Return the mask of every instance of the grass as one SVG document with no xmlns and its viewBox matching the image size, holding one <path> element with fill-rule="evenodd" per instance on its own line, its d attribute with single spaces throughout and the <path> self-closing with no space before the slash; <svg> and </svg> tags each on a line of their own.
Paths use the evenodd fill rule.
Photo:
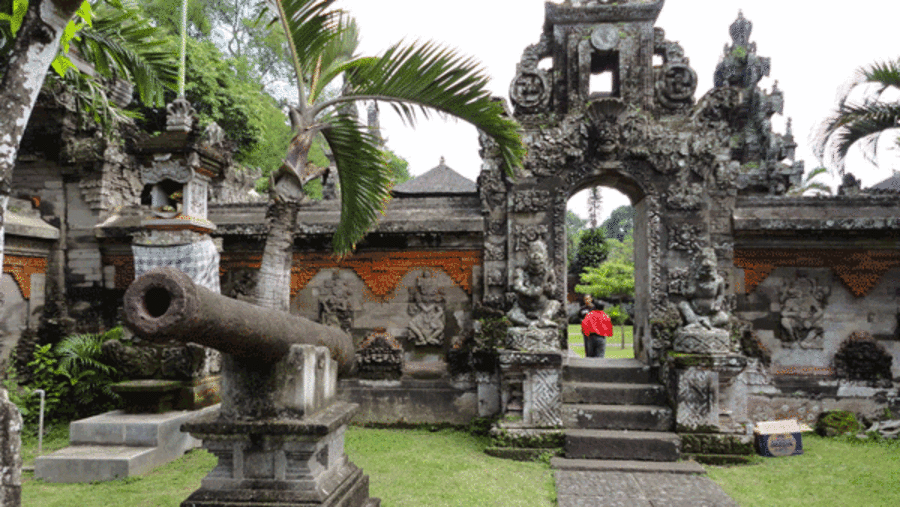
<svg viewBox="0 0 900 507">
<path fill-rule="evenodd" d="M 757 464 L 737 467 L 707 467 L 709 477 L 718 484 L 743 507 L 765 507 L 802 505 L 808 507 L 855 506 L 877 507 L 900 506 L 900 441 L 858 442 L 848 438 L 824 438 L 808 432 L 803 437 L 804 455 L 778 458 L 759 458 Z"/>
<path fill-rule="evenodd" d="M 488 438 L 448 429 L 435 432 L 424 430 L 394 430 L 351 427 L 346 434 L 345 444 L 348 456 L 370 476 L 370 495 L 381 498 L 383 507 L 447 506 L 548 507 L 555 505 L 556 493 L 551 471 L 547 463 L 510 461 L 488 456 L 483 452 L 489 443 Z M 215 465 L 217 458 L 203 450 L 196 450 L 175 461 L 141 476 L 121 480 L 88 484 L 56 484 L 36 480 L 30 472 L 23 473 L 22 507 L 106 507 L 110 506 L 149 507 L 176 507 L 200 486 L 200 481 Z M 66 425 L 48 429 L 52 438 L 45 436 L 44 445 L 45 453 L 68 444 Z M 22 451 L 27 466 L 32 466 L 37 446 L 37 437 L 24 436 Z"/>
<path fill-rule="evenodd" d="M 346 437 L 347 455 L 370 476 L 370 496 L 382 498 L 382 507 L 494 506 L 498 507 L 553 506 L 556 502 L 555 486 L 550 468 L 545 462 L 516 462 L 488 456 L 483 452 L 489 443 L 488 439 L 453 430 L 430 431 L 426 430 L 397 430 L 362 428 L 351 428 Z"/>
<path fill-rule="evenodd" d="M 633 343 L 633 330 L 632 326 L 614 326 L 614 336 L 608 338 L 605 353 L 605 357 L 610 358 L 634 358 Z M 569 348 L 573 351 L 580 357 L 585 357 L 584 340 L 580 325 L 577 324 L 568 326 L 568 330 Z M 624 329 L 624 348 L 622 348 L 622 333 Z"/>
</svg>

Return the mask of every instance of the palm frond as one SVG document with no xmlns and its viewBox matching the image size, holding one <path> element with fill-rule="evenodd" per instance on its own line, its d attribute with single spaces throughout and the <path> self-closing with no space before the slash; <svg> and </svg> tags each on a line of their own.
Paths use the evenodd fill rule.
<svg viewBox="0 0 900 507">
<path fill-rule="evenodd" d="M 178 75 L 173 49 L 168 42 L 158 37 L 159 31 L 147 19 L 142 17 L 137 10 L 123 7 L 122 9 L 98 8 L 92 27 L 86 27 L 82 32 L 80 40 L 74 43 L 81 55 L 94 66 L 95 70 L 102 76 L 110 78 L 115 77 L 131 81 L 137 89 L 143 103 L 154 106 L 164 105 L 164 93 L 166 89 L 175 89 Z"/>
<path fill-rule="evenodd" d="M 815 135 L 814 152 L 818 157 L 832 164 L 843 174 L 844 161 L 851 146 L 858 143 L 866 159 L 874 163 L 881 134 L 888 130 L 900 128 L 900 103 L 888 103 L 870 100 L 862 104 L 844 104 L 820 125 L 820 131 Z"/>
<path fill-rule="evenodd" d="M 900 60 L 893 62 L 879 62 L 871 65 L 861 70 L 866 82 L 878 84 L 883 90 L 892 87 L 900 90 Z"/>
<path fill-rule="evenodd" d="M 341 34 L 341 24 L 344 14 L 342 10 L 332 8 L 336 0 L 270 0 L 287 34 L 294 65 L 301 91 L 310 87 L 306 80 L 313 74 L 320 54 Z"/>
<path fill-rule="evenodd" d="M 308 103 L 312 104 L 318 101 L 327 86 L 342 74 L 345 63 L 351 60 L 359 45 L 359 39 L 358 28 L 355 21 L 347 15 L 340 19 L 337 35 L 324 46 L 317 63 L 315 78 L 311 80 L 309 94 Z"/>
<path fill-rule="evenodd" d="M 518 124 L 507 116 L 501 104 L 493 101 L 487 87 L 489 79 L 480 65 L 471 58 L 461 56 L 454 50 L 429 42 L 408 44 L 400 43 L 392 46 L 380 57 L 356 59 L 343 66 L 348 79 L 348 86 L 343 96 L 318 107 L 319 111 L 356 98 L 371 98 L 389 103 L 408 124 L 415 125 L 419 111 L 427 119 L 433 111 L 450 115 L 473 124 L 496 142 L 510 175 L 514 168 L 521 166 L 525 152 Z"/>
<path fill-rule="evenodd" d="M 357 241 L 361 239 L 374 223 L 390 197 L 391 178 L 379 145 L 379 139 L 369 131 L 366 125 L 361 124 L 356 117 L 348 112 L 339 112 L 326 119 L 329 127 L 322 132 L 332 151 L 338 171 L 341 189 L 341 218 L 333 240 L 333 250 L 341 256 L 352 251 Z"/>
<path fill-rule="evenodd" d="M 87 370 L 93 370 L 108 374 L 114 373 L 115 369 L 101 361 L 102 353 L 103 336 L 94 334 L 75 334 L 64 338 L 55 348 L 60 357 L 59 368 L 71 376 L 76 376 L 80 373 Z"/>
</svg>

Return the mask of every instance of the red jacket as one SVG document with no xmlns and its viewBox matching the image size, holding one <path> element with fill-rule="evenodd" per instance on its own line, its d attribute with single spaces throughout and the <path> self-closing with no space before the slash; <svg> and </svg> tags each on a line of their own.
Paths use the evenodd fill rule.
<svg viewBox="0 0 900 507">
<path fill-rule="evenodd" d="M 593 334 L 609 337 L 613 335 L 613 327 L 610 318 L 602 311 L 598 310 L 594 310 L 587 315 L 583 320 L 581 325 L 583 334 L 586 336 Z"/>
</svg>

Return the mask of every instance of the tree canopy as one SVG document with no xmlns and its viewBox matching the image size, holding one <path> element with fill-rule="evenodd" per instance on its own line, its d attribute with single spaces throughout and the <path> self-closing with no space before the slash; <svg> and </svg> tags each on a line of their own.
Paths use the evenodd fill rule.
<svg viewBox="0 0 900 507">
<path fill-rule="evenodd" d="M 634 297 L 634 286 L 633 235 L 629 235 L 622 241 L 611 239 L 607 241 L 609 251 L 606 261 L 596 266 L 587 267 L 581 275 L 582 284 L 576 285 L 575 291 L 582 294 L 589 294 L 596 298 L 605 299 L 620 296 Z"/>
<path fill-rule="evenodd" d="M 586 268 L 598 266 L 606 260 L 609 252 L 609 248 L 604 231 L 600 228 L 586 229 L 581 232 L 573 261 L 570 265 L 569 272 L 574 275 L 580 275 Z"/>
<path fill-rule="evenodd" d="M 617 207 L 601 226 L 605 233 L 607 238 L 623 241 L 634 229 L 634 215 L 635 211 L 633 207 L 629 205 Z"/>
</svg>

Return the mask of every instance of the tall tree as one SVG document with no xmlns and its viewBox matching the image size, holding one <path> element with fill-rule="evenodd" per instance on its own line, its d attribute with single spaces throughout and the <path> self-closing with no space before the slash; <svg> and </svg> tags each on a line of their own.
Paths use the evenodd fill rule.
<svg viewBox="0 0 900 507">
<path fill-rule="evenodd" d="M 609 251 L 609 247 L 603 229 L 599 228 L 591 228 L 583 231 L 580 235 L 574 258 L 569 268 L 569 272 L 574 275 L 579 276 L 587 267 L 595 267 L 606 261 Z"/>
<path fill-rule="evenodd" d="M 3 263 L 3 240 L 5 232 L 5 217 L 11 190 L 11 179 L 20 143 L 50 65 L 55 58 L 64 30 L 81 5 L 81 0 L 31 0 L 23 13 L 21 7 L 23 1 L 13 1 L 11 25 L 16 25 L 11 31 L 15 38 L 8 56 L 0 67 L 0 156 L 0 267 Z M 17 12 L 22 12 L 22 17 L 17 16 Z"/>
<path fill-rule="evenodd" d="M 525 152 L 516 123 L 505 116 L 502 106 L 491 99 L 483 71 L 471 60 L 430 42 L 394 45 L 378 57 L 357 57 L 347 49 L 356 47 L 355 25 L 346 13 L 333 7 L 335 0 L 269 0 L 287 37 L 297 82 L 298 100 L 290 115 L 295 134 L 281 168 L 272 175 L 271 198 L 268 215 L 269 227 L 257 287 L 257 304 L 287 311 L 289 303 L 289 286 L 293 247 L 293 234 L 305 182 L 321 174 L 320 170 L 308 164 L 308 153 L 317 135 L 323 136 L 334 158 L 341 188 L 341 219 L 333 239 L 333 248 L 337 254 L 348 254 L 372 225 L 390 196 L 390 172 L 376 136 L 359 120 L 354 103 L 371 99 L 389 104 L 410 124 L 415 124 L 419 111 L 426 117 L 434 112 L 452 115 L 473 124 L 496 142 L 508 173 L 520 166 Z M 328 85 L 342 76 L 344 80 L 341 96 L 323 101 L 319 100 Z"/>
<path fill-rule="evenodd" d="M 858 145 L 866 159 L 877 165 L 877 155 L 883 135 L 896 135 L 900 127 L 900 60 L 873 64 L 859 69 L 848 85 L 839 92 L 837 109 L 821 123 L 814 137 L 814 152 L 819 159 L 838 170 L 840 174 L 844 173 L 846 157 L 851 146 Z M 891 138 L 894 145 L 900 146 L 900 136 Z M 852 99 L 859 94 L 863 95 L 861 102 Z"/>
<path fill-rule="evenodd" d="M 588 202 L 588 211 L 590 223 L 590 227 L 593 229 L 597 229 L 599 222 L 599 217 L 602 211 L 602 198 L 599 187 L 590 187 Z"/>
<path fill-rule="evenodd" d="M 601 227 L 605 232 L 607 238 L 614 239 L 621 241 L 633 231 L 634 225 L 634 208 L 628 204 L 615 209 L 607 219 L 603 223 Z"/>
<path fill-rule="evenodd" d="M 566 225 L 567 249 L 567 262 L 570 266 L 574 260 L 579 237 L 585 226 L 588 220 L 583 219 L 570 210 L 567 210 L 565 219 Z"/>
</svg>

